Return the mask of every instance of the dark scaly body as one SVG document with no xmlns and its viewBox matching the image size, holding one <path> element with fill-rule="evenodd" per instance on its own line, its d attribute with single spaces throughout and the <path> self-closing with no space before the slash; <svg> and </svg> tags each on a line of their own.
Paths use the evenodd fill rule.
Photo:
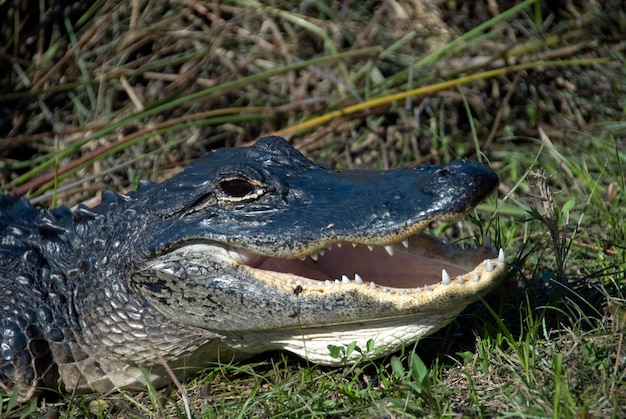
<svg viewBox="0 0 626 419">
<path fill-rule="evenodd" d="M 142 389 L 148 380 L 158 387 L 170 381 L 157 353 L 182 377 L 220 358 L 243 357 L 270 349 L 284 348 L 324 364 L 336 365 L 357 359 L 337 360 L 328 355 L 326 345 L 378 336 L 381 356 L 445 325 L 465 306 L 493 288 L 506 270 L 503 257 L 491 259 L 490 248 L 464 252 L 418 233 L 431 221 L 456 219 L 469 211 L 497 186 L 498 179 L 487 167 L 468 161 L 384 172 L 366 171 L 335 172 L 316 166 L 278 137 L 268 137 L 249 148 L 216 150 L 193 164 L 182 173 L 158 185 L 143 183 L 138 191 L 125 196 L 105 192 L 102 203 L 93 209 L 79 207 L 74 213 L 63 207 L 50 211 L 36 210 L 26 200 L 3 196 L 0 201 L 0 389 L 19 392 L 23 401 L 45 387 L 75 391 L 105 391 L 115 388 Z M 456 281 L 446 281 L 447 271 Z"/>
</svg>

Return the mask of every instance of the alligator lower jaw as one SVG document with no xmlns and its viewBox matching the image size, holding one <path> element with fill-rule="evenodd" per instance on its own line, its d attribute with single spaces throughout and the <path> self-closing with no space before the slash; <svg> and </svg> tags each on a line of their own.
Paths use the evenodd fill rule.
<svg viewBox="0 0 626 419">
<path fill-rule="evenodd" d="M 250 319 L 263 327 L 263 339 L 254 333 L 236 334 L 235 344 L 242 352 L 259 353 L 259 348 L 288 350 L 318 364 L 336 366 L 349 364 L 364 359 L 378 358 L 397 351 L 401 346 L 416 341 L 448 324 L 468 305 L 494 289 L 505 275 L 507 268 L 503 251 L 495 252 L 490 245 L 472 249 L 461 249 L 424 234 L 417 234 L 399 242 L 381 246 L 341 244 L 310 255 L 304 261 L 260 256 L 241 250 L 229 249 L 233 263 L 249 272 L 250 276 L 268 285 L 267 289 L 277 290 L 276 295 L 297 295 L 299 311 L 294 326 L 285 325 L 275 328 L 264 326 L 273 322 L 272 318 Z M 329 355 L 329 345 L 344 347 L 356 344 L 359 349 L 348 356 L 335 358 Z M 324 307 L 311 315 L 307 310 L 312 307 Z M 271 295 L 258 298 L 271 300 Z M 360 353 L 368 347 L 372 352 Z"/>
<path fill-rule="evenodd" d="M 503 252 L 496 253 L 489 245 L 473 249 L 460 249 L 423 234 L 416 235 L 370 248 L 367 244 L 335 243 L 323 252 L 316 250 L 302 260 L 261 255 L 213 241 L 196 240 L 187 242 L 159 256 L 142 268 L 134 278 L 143 294 L 156 309 L 180 324 L 207 331 L 211 337 L 220 336 L 225 349 L 237 354 L 255 354 L 274 349 L 284 349 L 298 354 L 313 362 L 325 365 L 342 365 L 359 361 L 362 357 L 355 351 L 350 357 L 337 359 L 329 354 L 328 345 L 348 345 L 354 342 L 362 349 L 374 346 L 366 358 L 376 358 L 395 351 L 405 344 L 416 341 L 446 325 L 468 305 L 495 288 L 507 271 Z"/>
<path fill-rule="evenodd" d="M 337 290 L 353 288 L 371 294 L 395 296 L 393 301 L 398 302 L 398 296 L 426 293 L 450 294 L 450 304 L 456 304 L 465 297 L 472 301 L 491 289 L 503 276 L 506 266 L 503 250 L 496 252 L 489 243 L 479 248 L 463 249 L 445 243 L 426 234 L 417 234 L 397 242 L 379 246 L 339 242 L 303 257 L 291 259 L 259 255 L 240 249 L 230 248 L 229 253 L 234 262 L 248 270 L 257 278 L 282 288 L 288 287 L 295 291 L 303 291 L 328 293 Z M 442 304 L 447 305 L 443 297 Z"/>
</svg>

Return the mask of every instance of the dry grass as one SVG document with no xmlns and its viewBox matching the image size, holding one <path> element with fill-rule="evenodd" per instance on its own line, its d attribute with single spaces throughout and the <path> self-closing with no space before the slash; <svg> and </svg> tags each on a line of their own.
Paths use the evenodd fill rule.
<svg viewBox="0 0 626 419">
<path fill-rule="evenodd" d="M 49 411 L 63 415 L 184 417 L 186 403 L 197 416 L 299 417 L 304 416 L 491 416 L 504 411 L 516 416 L 590 417 L 623 416 L 626 397 L 624 386 L 624 201 L 625 91 L 624 40 L 626 13 L 621 1 L 587 2 L 565 1 L 562 8 L 550 9 L 546 2 L 431 2 L 427 1 L 287 2 L 156 0 L 73 2 L 52 1 L 29 8 L 19 1 L 0 3 L 0 43 L 0 189 L 30 198 L 44 206 L 85 202 L 104 189 L 130 191 L 140 179 L 159 180 L 170 176 L 207 149 L 248 144 L 263 134 L 282 133 L 307 155 L 327 167 L 389 168 L 468 157 L 488 160 L 501 176 L 500 200 L 487 202 L 478 212 L 485 223 L 466 223 L 456 234 L 466 238 L 484 231 L 513 256 L 510 279 L 488 301 L 496 316 L 479 303 L 454 324 L 416 348 L 428 367 L 426 374 L 408 355 L 343 370 L 319 368 L 277 353 L 239 366 L 218 366 L 185 387 L 191 396 L 188 404 L 175 391 L 75 398 L 64 396 L 54 404 L 41 399 L 28 406 L 4 407 L 4 414 L 24 415 Z"/>
</svg>

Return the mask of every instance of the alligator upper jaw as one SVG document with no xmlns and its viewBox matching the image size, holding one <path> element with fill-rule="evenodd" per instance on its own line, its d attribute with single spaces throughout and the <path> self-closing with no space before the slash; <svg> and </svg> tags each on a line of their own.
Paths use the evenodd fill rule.
<svg viewBox="0 0 626 419">
<path fill-rule="evenodd" d="M 440 285 L 449 285 L 453 280 L 459 283 L 485 281 L 499 264 L 504 266 L 504 255 L 501 249 L 499 253 L 488 243 L 478 248 L 464 249 L 450 245 L 432 236 L 419 233 L 385 245 L 369 245 L 338 241 L 318 251 L 314 251 L 305 256 L 290 259 L 260 255 L 243 249 L 229 248 L 228 253 L 233 262 L 243 266 L 260 279 L 273 279 L 279 284 L 310 289 L 329 287 L 335 285 L 364 285 L 373 290 L 408 293 L 415 291 L 429 290 Z"/>
</svg>

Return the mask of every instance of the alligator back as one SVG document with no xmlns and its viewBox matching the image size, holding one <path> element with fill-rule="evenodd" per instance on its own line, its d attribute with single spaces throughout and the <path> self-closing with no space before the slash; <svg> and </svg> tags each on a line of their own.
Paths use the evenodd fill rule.
<svg viewBox="0 0 626 419">
<path fill-rule="evenodd" d="M 187 362 L 193 362 L 196 351 L 203 355 L 213 334 L 191 330 L 154 310 L 136 293 L 126 270 L 134 248 L 129 231 L 148 231 L 133 204 L 143 205 L 142 199 L 135 200 L 136 194 L 123 196 L 108 192 L 103 194 L 103 203 L 92 209 L 81 206 L 73 213 L 64 206 L 51 211 L 35 209 L 27 200 L 0 195 L 0 393 L 17 392 L 19 401 L 28 400 L 45 388 L 73 392 L 108 391 L 114 388 L 143 389 L 148 381 L 160 387 L 168 382 L 166 370 L 154 354 L 156 348 L 167 354 L 170 365 L 175 368 Z M 193 372 L 194 368 L 180 369 L 174 372 L 180 379 Z M 127 243 L 117 237 L 127 237 Z"/>
<path fill-rule="evenodd" d="M 20 399 L 30 398 L 36 387 L 55 387 L 58 381 L 58 374 L 48 342 L 63 342 L 68 325 L 67 308 L 59 311 L 59 307 L 67 307 L 66 291 L 64 277 L 56 267 L 50 265 L 47 254 L 50 249 L 43 246 L 45 240 L 53 237 L 52 243 L 59 257 L 66 257 L 67 243 L 62 242 L 68 232 L 62 225 L 71 221 L 71 213 L 66 209 L 60 209 L 54 212 L 39 212 L 28 201 L 0 195 L 0 389 L 10 392 L 15 387 L 20 388 Z"/>
</svg>

